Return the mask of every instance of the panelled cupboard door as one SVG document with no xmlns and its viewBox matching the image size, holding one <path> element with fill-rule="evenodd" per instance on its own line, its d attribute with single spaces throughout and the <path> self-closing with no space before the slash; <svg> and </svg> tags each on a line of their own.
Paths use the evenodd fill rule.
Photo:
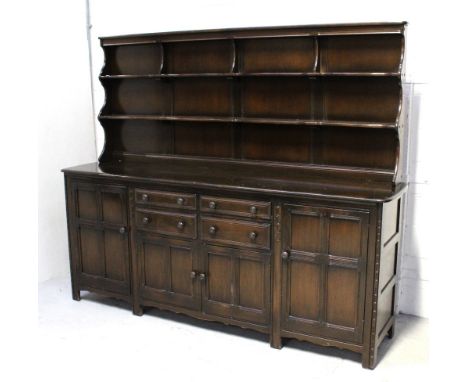
<svg viewBox="0 0 468 382">
<path fill-rule="evenodd" d="M 74 207 L 73 224 L 76 235 L 75 255 L 76 272 L 81 285 L 126 295 L 130 294 L 129 263 L 129 253 L 126 192 L 126 188 L 118 186 L 76 182 L 73 186 L 73 201 Z"/>
<path fill-rule="evenodd" d="M 204 244 L 203 259 L 205 274 L 202 281 L 203 295 L 203 311 L 208 314 L 265 325 L 269 323 L 270 318 L 270 252 L 259 252 L 234 248 L 208 245 Z"/>
<path fill-rule="evenodd" d="M 165 304 L 177 306 L 195 310 L 200 310 L 200 283 L 198 279 L 197 264 L 197 257 L 195 253 L 193 242 L 187 240 L 171 239 L 147 235 L 138 232 L 137 243 L 137 247 L 139 270 L 139 294 L 141 298 Z"/>
<path fill-rule="evenodd" d="M 283 223 L 282 272 L 282 308 L 281 327 L 285 330 L 358 343 L 362 343 L 362 337 L 364 313 L 365 278 L 367 251 L 369 213 L 363 210 L 339 209 L 293 205 L 286 205 Z"/>
</svg>

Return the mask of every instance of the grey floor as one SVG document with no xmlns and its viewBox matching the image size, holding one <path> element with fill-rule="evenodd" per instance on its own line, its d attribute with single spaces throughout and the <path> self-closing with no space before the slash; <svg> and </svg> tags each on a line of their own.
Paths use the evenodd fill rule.
<svg viewBox="0 0 468 382">
<path fill-rule="evenodd" d="M 45 373 L 50 381 L 120 381 L 134 379 L 164 381 L 168 379 L 178 381 L 252 381 L 256 380 L 321 381 L 347 380 L 372 381 L 417 380 L 427 371 L 429 322 L 425 319 L 404 315 L 398 316 L 396 335 L 392 340 L 385 339 L 379 351 L 380 362 L 374 371 L 362 370 L 359 355 L 338 349 L 324 348 L 293 340 L 288 341 L 280 351 L 269 347 L 268 336 L 247 330 L 216 323 L 198 321 L 185 316 L 153 309 L 149 310 L 141 317 L 134 316 L 126 303 L 84 292 L 80 302 L 72 301 L 69 280 L 57 279 L 48 281 L 39 285 L 39 334 L 42 348 L 38 356 L 47 366 L 40 372 Z"/>
</svg>

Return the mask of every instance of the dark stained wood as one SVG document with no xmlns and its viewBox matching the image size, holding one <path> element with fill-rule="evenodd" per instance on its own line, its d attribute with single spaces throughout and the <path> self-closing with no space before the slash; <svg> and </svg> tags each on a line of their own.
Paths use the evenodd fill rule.
<svg viewBox="0 0 468 382">
<path fill-rule="evenodd" d="M 307 119 L 311 114 L 311 106 L 312 94 L 310 81 L 299 78 L 245 78 L 242 82 L 242 117 L 262 117 L 285 118 L 302 118 Z"/>
<path fill-rule="evenodd" d="M 105 133 L 105 146 L 98 162 L 64 169 L 66 190 L 72 297 L 78 301 L 82 289 L 131 302 L 135 315 L 142 315 L 145 308 L 153 307 L 267 333 L 272 347 L 281 348 L 284 338 L 294 338 L 324 346 L 333 346 L 360 353 L 364 368 L 375 368 L 380 343 L 395 333 L 395 297 L 406 185 L 401 183 L 402 143 L 404 127 L 400 116 L 404 114 L 402 84 L 406 22 L 253 28 L 161 33 L 100 38 L 106 62 L 99 76 L 107 97 L 99 117 Z"/>
<path fill-rule="evenodd" d="M 201 217 L 201 238 L 208 242 L 222 244 L 236 245 L 262 249 L 270 249 L 270 224 L 266 223 L 249 222 L 230 218 L 228 219 L 225 218 Z"/>
<path fill-rule="evenodd" d="M 357 36 L 343 36 L 321 37 L 319 41 L 321 46 L 320 69 L 322 73 L 333 72 L 398 73 L 401 71 L 404 39 L 402 35 L 396 34 L 391 35 Z"/>
<path fill-rule="evenodd" d="M 204 195 L 200 197 L 200 208 L 201 212 L 216 214 L 232 215 L 251 218 L 256 218 L 271 219 L 271 203 L 262 201 L 249 200 L 208 196 Z"/>
<path fill-rule="evenodd" d="M 71 198 L 68 212 L 71 243 L 73 249 L 71 253 L 74 277 L 79 280 L 79 285 L 101 288 L 105 290 L 126 296 L 130 294 L 130 275 L 126 190 L 127 188 L 79 181 L 70 183 L 68 187 L 71 191 Z"/>
<path fill-rule="evenodd" d="M 181 123 L 174 123 L 174 154 L 177 155 L 228 158 L 233 157 L 233 145 L 232 128 L 230 124 L 222 123 L 193 123 L 183 122 Z"/>
<path fill-rule="evenodd" d="M 317 43 L 315 39 L 308 37 L 293 38 L 276 38 L 254 39 L 246 39 L 239 42 L 240 47 L 239 50 L 240 61 L 239 66 L 241 72 L 249 73 L 274 72 L 314 72 L 317 64 Z"/>
<path fill-rule="evenodd" d="M 238 320 L 261 324 L 267 324 L 270 320 L 270 265 L 268 253 L 234 249 L 233 248 L 205 245 L 203 252 L 203 260 L 206 277 L 202 282 L 203 288 L 203 310 L 206 314 L 232 318 Z"/>
<path fill-rule="evenodd" d="M 105 57 L 105 66 L 103 70 L 103 75 L 136 75 L 148 73 L 159 73 L 160 71 L 162 61 L 161 48 L 159 44 L 141 44 L 143 45 L 115 46 L 111 46 L 104 49 Z"/>
<path fill-rule="evenodd" d="M 291 134 L 291 126 L 278 126 L 251 124 L 246 124 L 242 126 L 242 141 L 241 143 L 242 157 L 249 160 L 268 160 L 282 162 L 295 162 L 308 163 L 311 158 L 311 141 L 314 134 L 310 127 L 302 126 L 297 126 L 294 130 L 294 134 Z"/>
<path fill-rule="evenodd" d="M 195 239 L 197 234 L 196 220 L 196 216 L 193 214 L 159 211 L 137 208 L 135 212 L 135 221 L 136 227 L 140 230 L 154 232 L 163 235 L 167 235 L 185 238 L 190 238 Z"/>
<path fill-rule="evenodd" d="M 214 78 L 204 79 L 196 78 L 183 78 L 174 80 L 174 98 L 173 109 L 175 115 L 193 115 L 222 116 L 229 116 L 232 114 L 231 103 L 231 85 L 230 80 Z"/>
<path fill-rule="evenodd" d="M 283 219 L 282 258 L 282 328 L 287 331 L 296 331 L 362 344 L 365 280 L 365 267 L 367 256 L 368 212 L 349 209 L 344 210 L 292 205 L 286 205 Z"/>
<path fill-rule="evenodd" d="M 191 272 L 196 269 L 197 255 L 194 251 L 191 242 L 186 241 L 139 235 L 137 241 L 138 250 L 139 278 L 139 293 L 142 299 L 148 299 L 158 302 L 194 309 L 200 308 L 200 286 L 196 279 L 191 277 Z"/>
<path fill-rule="evenodd" d="M 164 71 L 168 73 L 174 73 L 178 74 L 187 73 L 228 73 L 232 68 L 234 50 L 233 52 L 230 40 L 213 40 L 211 41 L 183 42 L 164 44 L 165 60 Z"/>
<path fill-rule="evenodd" d="M 194 194 L 179 193 L 169 192 L 162 192 L 149 189 L 135 189 L 135 203 L 143 206 L 156 207 L 161 207 L 176 208 L 192 210 L 196 210 L 196 195 Z"/>
</svg>

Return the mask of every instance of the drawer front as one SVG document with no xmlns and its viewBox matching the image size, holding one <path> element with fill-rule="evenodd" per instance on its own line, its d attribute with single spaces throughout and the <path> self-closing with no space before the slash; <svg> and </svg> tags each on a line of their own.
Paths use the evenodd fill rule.
<svg viewBox="0 0 468 382">
<path fill-rule="evenodd" d="M 227 244 L 231 245 L 233 244 L 253 248 L 270 249 L 270 223 L 255 223 L 229 219 L 202 217 L 201 221 L 202 229 L 201 234 L 203 240 L 214 243 Z"/>
<path fill-rule="evenodd" d="M 247 200 L 226 198 L 203 196 L 200 197 L 200 207 L 201 211 L 206 212 L 230 214 L 245 217 L 270 219 L 271 215 L 271 204 L 268 202 Z"/>
<path fill-rule="evenodd" d="M 196 209 L 196 195 L 194 194 L 175 193 L 171 192 L 155 191 L 140 189 L 135 189 L 135 203 L 142 205 L 162 207 L 179 208 L 194 210 Z"/>
<path fill-rule="evenodd" d="M 148 210 L 142 209 L 136 209 L 135 217 L 137 229 L 154 232 L 160 234 L 195 239 L 197 235 L 196 224 L 196 214 L 186 214 Z"/>
</svg>

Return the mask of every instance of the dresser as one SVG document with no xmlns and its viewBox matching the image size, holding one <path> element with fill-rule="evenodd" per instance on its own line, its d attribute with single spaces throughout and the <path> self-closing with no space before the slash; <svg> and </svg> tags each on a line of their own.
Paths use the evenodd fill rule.
<svg viewBox="0 0 468 382">
<path fill-rule="evenodd" d="M 405 200 L 405 95 L 402 87 L 406 23 L 374 23 L 191 31 L 104 37 L 100 41 L 106 59 L 99 77 L 106 99 L 98 118 L 105 134 L 105 144 L 98 162 L 64 169 L 73 300 L 80 300 L 80 291 L 88 291 L 127 301 L 136 315 L 142 315 L 146 309 L 157 308 L 269 334 L 271 347 L 281 349 L 283 341 L 290 338 L 361 353 L 363 368 L 375 368 L 379 345 L 386 336 L 393 337 L 399 252 Z"/>
</svg>

